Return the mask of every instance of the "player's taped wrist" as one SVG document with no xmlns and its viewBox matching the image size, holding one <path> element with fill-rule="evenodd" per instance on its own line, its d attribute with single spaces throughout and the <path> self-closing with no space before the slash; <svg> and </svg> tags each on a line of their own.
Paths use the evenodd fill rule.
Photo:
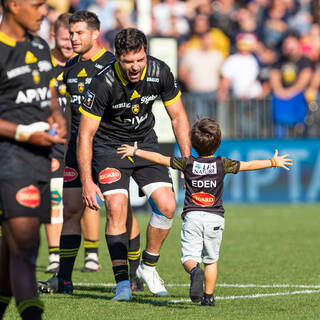
<svg viewBox="0 0 320 320">
<path fill-rule="evenodd" d="M 271 163 L 271 167 L 278 167 L 278 164 L 276 160 L 274 159 L 276 158 L 271 158 L 269 159 Z"/>
<path fill-rule="evenodd" d="M 135 150 L 134 148 L 133 155 L 133 156 L 137 156 L 136 155 L 138 148 L 136 148 Z"/>
<path fill-rule="evenodd" d="M 36 122 L 29 125 L 21 125 L 23 124 L 18 125 L 16 131 L 14 139 L 17 141 L 21 142 L 25 142 L 28 141 L 31 135 L 38 131 L 45 131 L 50 129 L 50 125 L 46 122 Z"/>
</svg>

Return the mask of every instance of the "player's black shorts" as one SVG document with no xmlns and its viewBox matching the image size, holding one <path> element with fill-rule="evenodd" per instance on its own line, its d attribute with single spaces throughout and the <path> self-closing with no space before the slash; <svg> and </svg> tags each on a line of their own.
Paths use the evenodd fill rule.
<svg viewBox="0 0 320 320">
<path fill-rule="evenodd" d="M 51 178 L 63 178 L 64 174 L 64 158 L 56 157 L 55 157 L 51 159 L 51 171 L 52 175 Z"/>
<path fill-rule="evenodd" d="M 152 184 L 157 184 L 155 188 L 162 186 L 168 186 L 172 187 L 172 182 L 169 170 L 167 167 L 153 163 L 138 157 L 133 157 L 121 159 L 121 155 L 117 155 L 117 147 L 121 145 L 103 145 L 103 153 L 101 152 L 101 148 L 99 148 L 99 152 L 94 154 L 92 164 L 93 162 L 93 173 L 102 193 L 125 193 L 124 190 L 129 191 L 129 185 L 131 175 L 141 189 L 145 192 L 147 196 L 150 196 L 151 192 L 148 186 Z M 138 147 L 148 151 L 159 152 L 159 147 L 153 136 L 149 136 L 139 144 L 138 141 Z"/>
<path fill-rule="evenodd" d="M 38 217 L 41 223 L 50 223 L 51 211 L 51 206 L 50 181 L 39 181 L 29 178 L 26 179 L 0 180 L 0 224 L 5 220 L 16 217 Z"/>
<path fill-rule="evenodd" d="M 64 176 L 64 183 L 63 188 L 81 188 L 82 186 L 80 178 L 80 171 L 78 166 L 76 150 L 76 137 L 72 136 L 69 141 L 68 147 L 65 159 L 65 164 L 63 178 Z"/>
</svg>

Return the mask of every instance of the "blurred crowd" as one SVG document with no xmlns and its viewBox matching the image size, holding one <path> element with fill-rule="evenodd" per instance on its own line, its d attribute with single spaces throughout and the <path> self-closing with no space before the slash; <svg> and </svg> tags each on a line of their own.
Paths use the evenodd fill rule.
<svg viewBox="0 0 320 320">
<path fill-rule="evenodd" d="M 218 106 L 233 99 L 249 102 L 253 100 L 270 99 L 276 136 L 284 136 L 284 126 L 299 127 L 299 135 L 320 136 L 320 114 L 319 107 L 320 65 L 319 61 L 320 45 L 320 0 L 161 0 L 145 0 L 145 4 L 151 3 L 151 16 L 149 37 L 174 37 L 178 44 L 178 68 L 177 77 L 184 92 L 184 97 L 187 110 L 196 117 L 201 116 L 217 117 Z M 101 42 L 107 49 L 112 50 L 113 39 L 118 31 L 125 27 L 138 26 L 139 12 L 139 0 L 48 0 L 49 13 L 41 28 L 41 36 L 53 46 L 50 30 L 59 13 L 80 10 L 90 10 L 97 14 L 101 22 Z"/>
</svg>

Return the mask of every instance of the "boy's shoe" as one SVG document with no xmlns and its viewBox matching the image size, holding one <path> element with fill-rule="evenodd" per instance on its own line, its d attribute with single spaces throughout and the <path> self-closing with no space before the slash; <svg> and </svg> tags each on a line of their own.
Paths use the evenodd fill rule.
<svg viewBox="0 0 320 320">
<path fill-rule="evenodd" d="M 99 272 L 101 268 L 101 265 L 99 265 L 98 258 L 98 257 L 96 253 L 89 253 L 85 258 L 84 267 L 80 270 L 83 272 Z"/>
<path fill-rule="evenodd" d="M 190 276 L 190 288 L 189 295 L 192 302 L 200 302 L 203 296 L 203 286 L 204 276 L 204 272 L 200 267 L 198 264 L 193 270 Z"/>
<path fill-rule="evenodd" d="M 46 269 L 45 273 L 58 273 L 59 271 L 59 255 L 57 254 L 50 254 L 49 257 L 49 264 Z"/>
<path fill-rule="evenodd" d="M 162 280 L 157 272 L 155 267 L 152 268 L 144 267 L 143 263 L 141 263 L 138 268 L 136 272 L 137 278 L 138 278 L 144 282 L 148 287 L 151 292 L 155 295 L 160 296 L 166 296 L 168 295 L 168 291 L 166 289 L 164 285 L 164 281 Z"/>
<path fill-rule="evenodd" d="M 130 282 L 132 292 L 143 292 L 144 290 L 144 284 L 139 278 L 135 277 L 131 279 Z"/>
<path fill-rule="evenodd" d="M 63 278 L 56 276 L 53 277 L 47 281 L 43 282 L 39 281 L 38 284 L 38 289 L 40 293 L 63 293 L 72 294 L 73 292 L 73 286 L 72 281 L 68 281 L 63 279 Z"/>
<path fill-rule="evenodd" d="M 112 300 L 123 301 L 128 301 L 132 299 L 132 293 L 130 285 L 130 282 L 127 280 L 123 280 L 125 281 L 120 281 L 116 286 L 116 290 L 115 295 L 112 299 Z"/>
<path fill-rule="evenodd" d="M 201 300 L 201 305 L 204 306 L 215 306 L 215 300 L 213 295 L 209 297 L 207 297 L 204 295 Z"/>
</svg>

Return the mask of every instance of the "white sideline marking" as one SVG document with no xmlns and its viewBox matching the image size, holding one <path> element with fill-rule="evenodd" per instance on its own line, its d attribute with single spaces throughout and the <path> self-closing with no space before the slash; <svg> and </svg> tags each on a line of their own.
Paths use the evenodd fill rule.
<svg viewBox="0 0 320 320">
<path fill-rule="evenodd" d="M 279 284 L 267 284 L 263 285 L 255 284 L 216 284 L 216 287 L 220 287 L 239 288 L 294 288 L 315 289 L 320 289 L 320 285 L 301 285 Z M 72 283 L 76 286 L 101 287 L 115 287 L 115 283 L 90 283 L 80 282 L 78 283 Z M 171 283 L 165 285 L 168 287 L 189 287 L 190 285 L 189 283 L 183 284 L 169 284 Z"/>
</svg>

